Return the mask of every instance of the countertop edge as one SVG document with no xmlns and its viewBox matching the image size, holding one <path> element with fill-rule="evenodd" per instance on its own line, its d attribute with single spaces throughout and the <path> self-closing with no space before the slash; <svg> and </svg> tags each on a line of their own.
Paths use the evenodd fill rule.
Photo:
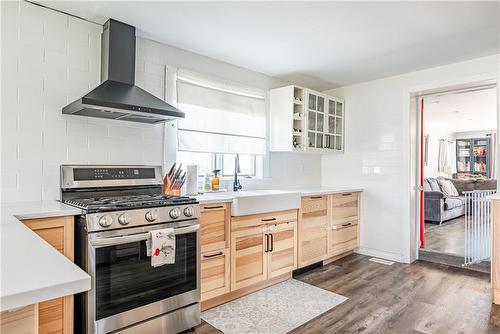
<svg viewBox="0 0 500 334">
<path fill-rule="evenodd" d="M 73 262 L 51 246 L 20 220 L 68 216 L 73 216 L 82 214 L 81 210 L 56 201 L 33 201 L 27 202 L 1 203 L 0 237 L 2 241 L 1 254 L 1 271 L 2 289 L 0 289 L 0 312 L 18 308 L 56 298 L 62 297 L 89 290 L 91 286 L 90 276 Z M 45 258 L 50 262 L 46 264 L 48 272 L 56 271 L 53 275 L 48 274 L 40 281 L 35 279 L 32 284 L 25 278 L 42 274 L 45 270 L 36 265 L 34 269 L 21 270 L 23 257 L 26 251 L 38 253 L 35 257 L 39 263 Z M 19 258 L 13 255 L 19 253 Z M 6 290 L 6 280 L 9 285 Z M 29 246 L 27 251 L 25 245 Z M 16 285 L 17 280 L 21 282 Z"/>
<path fill-rule="evenodd" d="M 0 312 L 18 308 L 37 303 L 53 299 L 67 296 L 90 290 L 91 286 L 90 276 L 85 278 L 62 284 L 55 286 L 49 286 L 38 289 L 30 290 L 20 293 L 1 297 L 0 308 Z M 57 292 L 53 291 L 56 287 Z"/>
<path fill-rule="evenodd" d="M 354 188 L 346 187 L 335 189 L 320 189 L 322 188 L 314 189 L 315 188 L 307 189 L 294 188 L 288 189 L 278 189 L 282 190 L 300 193 L 302 197 L 306 196 L 325 195 L 329 194 L 348 193 L 350 192 L 355 193 L 359 193 L 364 191 L 364 188 L 358 187 L 352 187 Z M 208 204 L 221 203 L 230 203 L 233 201 L 234 197 L 231 196 L 231 192 L 228 192 L 223 195 L 215 195 L 216 196 L 220 196 L 220 198 L 210 198 L 205 200 L 203 199 L 197 199 L 200 205 Z M 204 196 L 211 197 L 210 193 L 196 196 L 194 197 L 200 197 Z"/>
<path fill-rule="evenodd" d="M 19 220 L 34 219 L 48 218 L 55 217 L 72 216 L 81 215 L 83 211 L 78 209 L 66 210 L 62 211 L 52 212 L 37 213 L 13 214 L 13 216 Z"/>
</svg>

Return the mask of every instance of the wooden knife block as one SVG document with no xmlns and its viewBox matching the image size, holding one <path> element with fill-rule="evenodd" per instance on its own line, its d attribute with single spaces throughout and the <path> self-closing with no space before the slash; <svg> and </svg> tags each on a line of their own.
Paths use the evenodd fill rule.
<svg viewBox="0 0 500 334">
<path fill-rule="evenodd" d="M 176 196 L 180 196 L 181 194 L 181 189 L 172 189 L 172 182 L 171 180 L 167 175 L 164 179 L 163 189 L 163 193 L 169 195 Z"/>
</svg>

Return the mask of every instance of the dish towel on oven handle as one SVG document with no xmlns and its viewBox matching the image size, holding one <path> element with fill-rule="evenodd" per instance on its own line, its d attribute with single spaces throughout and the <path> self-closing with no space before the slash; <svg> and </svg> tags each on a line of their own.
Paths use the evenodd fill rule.
<svg viewBox="0 0 500 334">
<path fill-rule="evenodd" d="M 173 228 L 165 228 L 167 229 L 162 229 L 150 231 L 150 239 L 146 243 L 147 248 L 148 252 L 147 256 L 151 256 L 151 266 L 156 267 L 167 264 L 175 264 L 175 252 L 176 240 L 174 230 Z"/>
</svg>

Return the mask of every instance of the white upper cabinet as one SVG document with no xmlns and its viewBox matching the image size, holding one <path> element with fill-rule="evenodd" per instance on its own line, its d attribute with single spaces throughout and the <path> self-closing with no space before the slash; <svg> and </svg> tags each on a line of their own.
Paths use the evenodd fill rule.
<svg viewBox="0 0 500 334">
<path fill-rule="evenodd" d="M 270 95 L 270 151 L 288 151 L 309 152 L 323 154 L 327 153 L 344 152 L 344 100 L 326 95 L 322 93 L 296 86 L 287 86 L 271 90 Z"/>
</svg>

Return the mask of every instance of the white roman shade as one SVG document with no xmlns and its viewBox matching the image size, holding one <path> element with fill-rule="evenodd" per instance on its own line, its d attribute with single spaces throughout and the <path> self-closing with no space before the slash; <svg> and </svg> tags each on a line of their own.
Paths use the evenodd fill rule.
<svg viewBox="0 0 500 334">
<path fill-rule="evenodd" d="M 184 151 L 219 153 L 232 153 L 262 155 L 266 154 L 266 117 L 264 92 L 243 87 L 239 87 L 210 79 L 190 72 L 179 70 L 177 77 L 177 107 L 186 114 L 186 118 L 178 120 L 178 149 Z"/>
</svg>

